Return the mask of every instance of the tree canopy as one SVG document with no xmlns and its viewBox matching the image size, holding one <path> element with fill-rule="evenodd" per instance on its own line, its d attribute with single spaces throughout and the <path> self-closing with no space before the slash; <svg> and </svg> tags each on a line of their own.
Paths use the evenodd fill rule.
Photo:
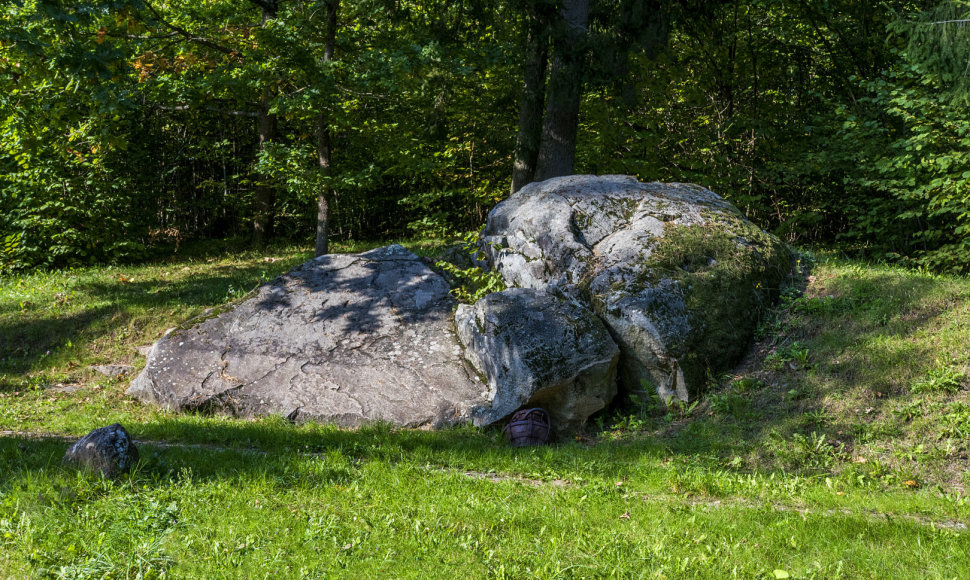
<svg viewBox="0 0 970 580">
<path fill-rule="evenodd" d="M 251 0 L 247 2 L 164 0 L 20 0 L 0 7 L 0 269 L 11 269 L 139 259 L 194 239 L 237 237 L 264 243 L 273 236 L 312 242 L 325 253 L 327 238 L 354 239 L 413 235 L 447 237 L 479 227 L 491 206 L 533 179 L 568 173 L 624 173 L 644 179 L 704 184 L 735 203 L 758 223 L 798 243 L 836 243 L 846 250 L 942 270 L 966 271 L 970 256 L 966 228 L 970 217 L 967 94 L 969 8 L 966 2 L 811 0 L 495 0 L 490 2 L 382 0 Z"/>
</svg>

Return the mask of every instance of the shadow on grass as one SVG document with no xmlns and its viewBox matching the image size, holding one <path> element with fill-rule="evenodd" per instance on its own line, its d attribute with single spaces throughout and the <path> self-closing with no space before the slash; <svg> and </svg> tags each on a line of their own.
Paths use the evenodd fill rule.
<svg viewBox="0 0 970 580">
<path fill-rule="evenodd" d="M 845 271 L 830 279 L 814 283 L 806 295 L 790 301 L 779 313 L 779 324 L 773 335 L 754 346 L 735 376 L 761 379 L 762 387 L 739 393 L 727 385 L 706 397 L 694 419 L 671 429 L 668 444 L 674 453 L 720 454 L 726 461 L 732 454 L 772 456 L 783 466 L 800 472 L 800 461 L 837 463 L 851 460 L 856 446 L 879 440 L 891 445 L 906 432 L 906 426 L 897 416 L 900 403 L 913 399 L 909 386 L 932 366 L 943 350 L 925 335 L 953 323 L 953 316 L 963 299 L 958 286 L 948 287 L 936 279 L 907 272 L 878 273 L 868 269 L 859 277 Z M 785 356 L 786 348 L 789 354 L 801 350 L 806 360 L 799 362 Z M 823 473 L 827 468 L 816 465 L 805 473 Z"/>
<path fill-rule="evenodd" d="M 49 355 L 51 350 L 70 341 L 77 341 L 83 337 L 88 329 L 107 326 L 115 309 L 110 307 L 98 307 L 65 316 L 17 319 L 0 322 L 0 374 L 24 372 Z M 14 384 L 7 385 L 0 375 L 0 390 L 14 389 Z"/>
<path fill-rule="evenodd" d="M 160 319 L 171 318 L 174 324 L 185 319 L 176 312 L 218 306 L 227 300 L 241 295 L 302 261 L 302 257 L 272 263 L 226 268 L 218 275 L 209 275 L 182 280 L 167 281 L 159 279 L 127 282 L 117 281 L 96 281 L 81 283 L 77 289 L 91 295 L 98 306 L 81 306 L 80 311 L 64 315 L 47 311 L 36 311 L 13 312 L 0 317 L 0 373 L 21 373 L 35 368 L 52 351 L 66 344 L 82 343 L 113 336 L 121 329 L 134 321 L 144 326 L 158 325 Z"/>
<path fill-rule="evenodd" d="M 671 455 L 728 469 L 726 460 L 742 446 L 749 450 L 769 441 L 773 433 L 806 435 L 818 429 L 851 444 L 857 424 L 865 423 L 866 417 L 838 417 L 827 425 L 805 419 L 810 413 L 821 410 L 821 398 L 855 388 L 854 374 L 866 373 L 865 386 L 885 384 L 896 389 L 861 393 L 874 414 L 888 415 L 903 391 L 895 381 L 893 357 L 911 358 L 919 353 L 907 351 L 879 355 L 879 343 L 888 336 L 905 346 L 913 334 L 945 323 L 948 311 L 932 296 L 936 280 L 908 275 L 885 274 L 858 278 L 840 274 L 788 306 L 789 323 L 776 338 L 775 346 L 797 339 L 813 347 L 811 368 L 783 369 L 772 374 L 775 385 L 747 395 L 751 407 L 733 417 L 713 413 L 696 416 L 662 436 L 601 443 L 590 448 L 573 442 L 543 450 L 510 450 L 495 431 L 480 432 L 467 428 L 434 432 L 399 430 L 383 425 L 368 426 L 354 432 L 323 426 L 291 426 L 280 419 L 249 422 L 187 416 L 126 426 L 136 439 L 174 441 L 175 447 L 146 446 L 145 469 L 156 474 L 175 472 L 186 467 L 199 476 L 217 478 L 249 471 L 260 473 L 275 469 L 273 458 L 337 452 L 356 460 L 374 459 L 487 470 L 527 471 L 532 465 L 545 470 L 551 464 L 564 473 L 580 471 L 583 462 L 598 463 L 597 473 L 620 473 L 643 455 L 658 457 Z M 49 442 L 0 439 L 2 450 L 21 445 L 38 450 L 27 464 L 44 469 L 57 464 L 67 444 L 59 443 L 56 452 Z M 842 356 L 883 356 L 879 361 L 854 360 L 848 367 Z M 534 455 L 548 460 L 516 464 L 514 460 Z M 169 303 L 185 303 L 184 297 L 164 293 Z M 226 461 L 213 461 L 211 456 L 228 454 Z M 0 484 L 8 476 L 0 469 Z M 909 360 L 909 369 L 920 366 Z M 250 267 L 250 275 L 260 267 Z"/>
<path fill-rule="evenodd" d="M 243 266 L 217 265 L 206 268 L 206 275 L 177 280 L 166 280 L 156 276 L 148 279 L 123 280 L 103 276 L 99 279 L 77 283 L 76 290 L 91 297 L 92 305 L 64 306 L 59 309 L 69 313 L 63 314 L 42 304 L 21 309 L 19 303 L 0 304 L 0 375 L 21 373 L 33 370 L 54 350 L 67 344 L 79 344 L 114 335 L 129 324 L 152 328 L 168 318 L 170 326 L 185 322 L 187 316 L 181 312 L 221 306 L 305 262 L 310 255 L 302 255 L 268 263 L 257 263 Z M 373 286 L 393 284 L 391 298 L 400 297 L 402 302 L 421 291 L 417 279 L 398 284 L 369 264 L 364 275 L 351 279 L 343 279 L 331 289 L 337 292 L 361 294 L 365 298 L 349 306 L 343 303 L 324 304 L 314 315 L 317 321 L 341 319 L 361 332 L 372 330 L 378 325 L 377 308 L 382 297 L 375 292 Z M 265 294 L 259 306 L 265 310 L 287 306 L 288 296 Z M 298 281 L 303 289 L 320 292 L 320 281 L 314 271 L 306 272 Z M 152 331 L 151 341 L 162 328 Z"/>
<path fill-rule="evenodd" d="M 590 447 L 576 442 L 568 442 L 536 448 L 512 448 L 503 440 L 500 430 L 463 427 L 433 431 L 396 429 L 385 423 L 370 424 L 356 430 L 343 430 L 335 427 L 312 424 L 295 426 L 276 418 L 254 422 L 234 420 L 213 422 L 178 417 L 158 422 L 125 425 L 139 449 L 140 461 L 134 472 L 136 477 L 170 482 L 188 474 L 196 481 L 254 478 L 263 478 L 292 481 L 295 473 L 305 469 L 294 464 L 309 461 L 338 462 L 355 472 L 366 462 L 375 461 L 391 465 L 400 465 L 429 474 L 443 470 L 468 471 L 485 474 L 523 474 L 543 480 L 600 477 L 621 479 L 647 455 L 659 462 L 669 451 L 654 441 L 606 443 Z M 0 436 L 0 493 L 11 484 L 42 474 L 48 477 L 72 477 L 73 469 L 62 466 L 61 459 L 73 440 Z"/>
</svg>

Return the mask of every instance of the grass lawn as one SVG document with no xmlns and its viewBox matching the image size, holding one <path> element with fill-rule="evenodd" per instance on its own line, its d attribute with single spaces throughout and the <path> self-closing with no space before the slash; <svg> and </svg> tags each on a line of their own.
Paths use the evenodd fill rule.
<svg viewBox="0 0 970 580">
<path fill-rule="evenodd" d="M 575 439 L 537 449 L 510 449 L 497 430 L 410 431 L 377 424 L 353 432 L 315 424 L 292 425 L 277 417 L 243 421 L 218 416 L 174 415 L 125 398 L 129 377 L 108 379 L 89 368 L 100 363 L 145 364 L 136 347 L 152 343 L 166 328 L 240 296 L 310 257 L 304 248 L 282 248 L 263 253 L 194 255 L 141 266 L 85 269 L 7 277 L 0 284 L 0 578 L 476 577 L 855 578 L 970 578 L 970 507 L 964 494 L 970 424 L 970 279 L 923 274 L 822 256 L 804 267 L 804 290 L 786 292 L 780 307 L 768 314 L 748 357 L 732 372 L 710 378 L 710 392 L 698 403 L 663 410 L 651 400 L 597 416 Z M 120 421 L 138 442 L 142 460 L 131 475 L 113 483 L 62 468 L 60 461 L 69 442 L 97 427 Z M 434 244 L 416 248 L 433 255 Z"/>
</svg>

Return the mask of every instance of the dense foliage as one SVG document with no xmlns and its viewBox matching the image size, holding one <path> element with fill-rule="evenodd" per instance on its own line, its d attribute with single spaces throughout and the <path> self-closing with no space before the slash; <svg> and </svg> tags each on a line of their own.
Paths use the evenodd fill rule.
<svg viewBox="0 0 970 580">
<path fill-rule="evenodd" d="M 559 8 L 555 0 L 495 0 L 491 2 L 287 0 L 210 1 L 162 0 L 19 0 L 0 9 L 0 270 L 137 259 L 158 248 L 171 249 L 186 240 L 225 237 L 312 239 L 320 192 L 328 194 L 330 237 L 344 240 L 406 235 L 448 236 L 480 226 L 488 209 L 509 193 L 530 18 Z M 575 172 L 626 173 L 647 180 L 700 182 L 735 202 L 758 223 L 799 242 L 839 242 L 846 248 L 941 270 L 965 271 L 970 263 L 968 122 L 965 74 L 970 57 L 966 1 L 606 0 L 589 5 Z M 327 136 L 326 164 L 321 149 L 321 133 Z"/>
</svg>

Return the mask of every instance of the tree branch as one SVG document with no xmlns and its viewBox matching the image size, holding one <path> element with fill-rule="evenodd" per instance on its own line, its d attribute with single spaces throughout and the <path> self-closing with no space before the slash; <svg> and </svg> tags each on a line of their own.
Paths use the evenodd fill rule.
<svg viewBox="0 0 970 580">
<path fill-rule="evenodd" d="M 150 35 L 117 34 L 108 33 L 108 36 L 116 38 L 121 38 L 129 40 L 161 40 L 168 39 L 182 35 L 178 32 L 171 32 L 166 34 Z"/>
<path fill-rule="evenodd" d="M 156 109 L 164 111 L 182 112 L 183 111 L 200 110 L 218 113 L 233 116 L 239 116 L 255 118 L 258 117 L 258 113 L 254 111 L 247 111 L 227 110 L 214 107 L 194 107 L 190 105 L 165 106 L 163 105 L 151 105 Z"/>
<path fill-rule="evenodd" d="M 168 22 L 163 17 L 147 0 L 145 0 L 144 4 L 159 22 L 169 29 L 182 36 L 188 41 L 207 47 L 231 56 L 238 56 L 237 52 L 216 43 L 205 38 L 193 35 L 190 31 Z"/>
</svg>

